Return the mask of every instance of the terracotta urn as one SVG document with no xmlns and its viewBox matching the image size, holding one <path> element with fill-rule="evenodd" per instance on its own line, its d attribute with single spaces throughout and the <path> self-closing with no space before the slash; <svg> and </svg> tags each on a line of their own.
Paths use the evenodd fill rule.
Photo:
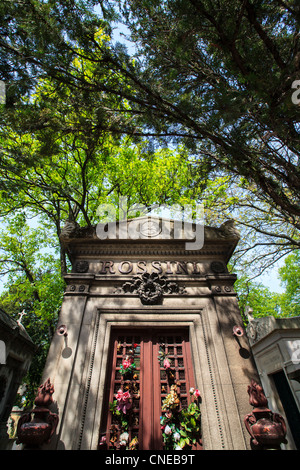
<svg viewBox="0 0 300 470">
<path fill-rule="evenodd" d="M 286 433 L 286 429 L 285 424 L 281 416 L 271 412 L 271 410 L 267 409 L 265 411 L 259 410 L 260 411 L 253 410 L 253 414 L 256 420 L 256 421 L 251 427 L 251 434 L 253 438 L 253 445 L 259 445 L 264 447 L 273 448 L 278 448 L 281 443 L 285 443 L 287 442 L 285 438 Z"/>
<path fill-rule="evenodd" d="M 58 418 L 56 414 L 52 413 L 46 409 L 40 409 L 36 408 L 32 413 L 28 413 L 21 417 L 18 423 L 18 443 L 21 443 L 29 447 L 39 447 L 45 443 L 49 443 L 58 423 Z M 33 414 L 34 418 L 31 420 Z"/>
<path fill-rule="evenodd" d="M 250 403 L 255 407 L 252 412 L 245 416 L 244 421 L 247 430 L 251 437 L 251 446 L 255 449 L 280 449 L 280 444 L 287 443 L 286 438 L 286 425 L 282 416 L 276 413 L 273 413 L 267 406 L 267 400 L 264 394 L 261 386 L 252 381 L 250 386 L 248 387 L 248 391 L 250 399 Z"/>
<path fill-rule="evenodd" d="M 52 402 L 53 404 L 53 398 L 52 396 L 54 392 L 54 388 L 50 381 L 49 377 L 45 382 L 45 383 L 41 385 L 38 389 L 38 392 L 34 402 L 37 407 L 49 407 Z"/>
<path fill-rule="evenodd" d="M 35 402 L 36 407 L 21 416 L 18 422 L 17 431 L 17 443 L 21 443 L 30 448 L 40 448 L 41 445 L 49 443 L 56 429 L 59 419 L 57 414 L 51 412 L 48 407 L 53 401 L 52 395 L 54 392 L 54 388 L 49 379 L 39 387 L 37 396 Z"/>
</svg>

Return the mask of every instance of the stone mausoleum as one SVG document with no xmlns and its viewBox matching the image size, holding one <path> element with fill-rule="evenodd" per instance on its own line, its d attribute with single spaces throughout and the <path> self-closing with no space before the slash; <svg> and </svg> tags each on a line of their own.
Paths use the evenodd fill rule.
<svg viewBox="0 0 300 470">
<path fill-rule="evenodd" d="M 248 314 L 249 322 L 247 326 L 247 334 L 262 385 L 266 396 L 272 409 L 284 416 L 287 427 L 287 443 L 281 447 L 290 450 L 300 450 L 300 317 L 278 318 L 271 317 L 255 318 L 250 314 Z"/>
<path fill-rule="evenodd" d="M 15 401 L 19 386 L 20 386 L 29 369 L 33 357 L 36 352 L 37 348 L 28 334 L 21 322 L 22 317 L 26 312 L 20 313 L 17 321 L 0 308 L 0 450 L 9 450 L 13 444 L 13 440 L 8 437 L 8 420 Z"/>
<path fill-rule="evenodd" d="M 173 397 L 174 408 L 168 408 L 168 426 L 180 407 L 186 408 L 195 399 L 201 411 L 201 435 L 193 444 L 194 449 L 220 450 L 250 449 L 250 437 L 244 425 L 244 418 L 251 410 L 247 389 L 252 379 L 258 380 L 247 339 L 242 327 L 242 321 L 234 288 L 236 276 L 228 272 L 227 265 L 239 240 L 238 234 L 230 221 L 217 228 L 205 227 L 203 247 L 187 245 L 191 235 L 175 229 L 175 221 L 143 217 L 118 223 L 112 237 L 107 231 L 107 239 L 99 239 L 96 227 L 89 228 L 69 227 L 62 235 L 73 269 L 65 277 L 67 285 L 61 309 L 57 333 L 52 343 L 44 373 L 44 380 L 49 378 L 54 387 L 52 411 L 58 414 L 59 422 L 51 441 L 43 448 L 75 450 L 118 449 L 127 444 L 142 450 L 163 450 L 161 419 L 164 403 Z M 124 434 L 115 405 L 129 424 Z M 128 237 L 129 224 L 133 224 L 138 237 Z M 191 225 L 190 232 L 198 228 Z M 115 402 L 114 408 L 108 405 Z"/>
</svg>

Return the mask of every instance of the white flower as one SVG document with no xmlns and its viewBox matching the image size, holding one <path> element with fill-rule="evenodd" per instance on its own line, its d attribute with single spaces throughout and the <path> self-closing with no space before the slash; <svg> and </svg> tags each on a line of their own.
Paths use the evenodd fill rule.
<svg viewBox="0 0 300 470">
<path fill-rule="evenodd" d="M 120 445 L 123 446 L 121 445 L 125 446 L 127 443 L 129 438 L 129 434 L 127 432 L 123 432 L 120 436 Z"/>
<path fill-rule="evenodd" d="M 182 450 L 182 448 L 178 445 L 177 444 L 174 450 Z"/>
<path fill-rule="evenodd" d="M 180 433 L 176 432 L 175 432 L 173 436 L 173 437 L 176 442 L 179 441 L 179 440 L 181 437 Z"/>
<path fill-rule="evenodd" d="M 193 388 L 190 388 L 189 392 L 192 396 L 194 394 L 195 390 L 196 389 L 192 387 Z"/>
<path fill-rule="evenodd" d="M 168 435 L 172 433 L 172 430 L 167 424 L 164 430 L 164 433 Z"/>
</svg>

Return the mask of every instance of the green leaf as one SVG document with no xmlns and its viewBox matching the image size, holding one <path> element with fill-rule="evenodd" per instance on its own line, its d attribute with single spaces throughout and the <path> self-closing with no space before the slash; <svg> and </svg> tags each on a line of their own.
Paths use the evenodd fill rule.
<svg viewBox="0 0 300 470">
<path fill-rule="evenodd" d="M 191 417 L 190 422 L 193 427 L 196 427 L 196 420 L 193 418 L 192 419 Z"/>
</svg>

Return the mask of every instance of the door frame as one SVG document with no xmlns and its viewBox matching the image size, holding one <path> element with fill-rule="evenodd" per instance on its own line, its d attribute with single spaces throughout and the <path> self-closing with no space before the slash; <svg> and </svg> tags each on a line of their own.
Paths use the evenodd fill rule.
<svg viewBox="0 0 300 470">
<path fill-rule="evenodd" d="M 162 366 L 158 359 L 160 347 L 159 337 L 164 337 L 167 341 L 166 346 L 172 348 L 174 356 L 174 368 L 176 364 L 176 377 L 175 382 L 180 379 L 180 372 L 184 370 L 182 396 L 188 406 L 192 401 L 189 392 L 190 388 L 195 386 L 194 369 L 191 356 L 191 347 L 188 326 L 173 327 L 157 325 L 152 327 L 112 327 L 111 332 L 107 371 L 106 375 L 105 394 L 100 432 L 101 437 L 105 435 L 107 440 L 109 434 L 108 430 L 111 424 L 112 417 L 108 404 L 114 400 L 114 395 L 119 386 L 120 376 L 116 377 L 117 357 L 124 356 L 124 350 L 121 354 L 117 349 L 118 338 L 123 338 L 121 345 L 122 351 L 129 337 L 134 341 L 138 341 L 140 349 L 139 369 L 139 389 L 141 393 L 139 401 L 139 436 L 140 450 L 163 450 L 163 442 L 160 422 L 162 400 L 168 393 L 166 389 L 161 396 L 161 386 L 168 384 L 167 376 L 161 377 Z M 168 341 L 170 337 L 176 341 L 169 346 Z M 181 337 L 181 343 L 177 342 L 177 337 Z M 181 365 L 176 361 L 183 361 Z M 178 357 L 178 347 L 180 352 Z M 177 348 L 175 352 L 173 347 Z"/>
<path fill-rule="evenodd" d="M 192 361 L 194 370 L 195 386 L 200 390 L 202 397 L 201 410 L 202 436 L 203 448 L 209 450 L 233 449 L 234 445 L 230 430 L 232 426 L 240 427 L 241 423 L 238 411 L 228 363 L 222 338 L 219 332 L 219 325 L 215 316 L 210 315 L 207 307 L 177 307 L 168 308 L 160 306 L 141 308 L 129 306 L 125 308 L 104 308 L 94 307 L 93 312 L 89 311 L 90 334 L 87 340 L 87 350 L 85 360 L 82 366 L 82 381 L 83 385 L 77 405 L 77 420 L 80 424 L 74 434 L 73 449 L 82 450 L 97 450 L 99 442 L 99 432 L 105 405 L 104 400 L 104 393 L 110 341 L 112 328 L 131 328 L 143 329 L 148 327 L 163 328 L 168 327 L 173 328 L 188 327 L 190 340 Z M 228 411 L 226 404 L 229 400 L 230 406 L 230 424 L 228 418 Z M 225 390 L 222 383 L 226 384 Z"/>
</svg>

